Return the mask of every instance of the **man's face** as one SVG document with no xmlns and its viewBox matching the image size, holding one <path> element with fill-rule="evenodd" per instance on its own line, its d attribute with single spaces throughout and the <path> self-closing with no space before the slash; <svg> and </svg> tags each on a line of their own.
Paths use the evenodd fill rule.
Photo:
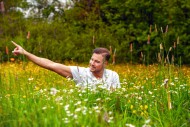
<svg viewBox="0 0 190 127">
<path fill-rule="evenodd" d="M 100 72 L 104 69 L 105 65 L 104 57 L 100 54 L 93 53 L 93 54 L 90 60 L 89 64 L 90 68 L 89 66 L 91 72 L 96 72 L 94 73 L 99 72 Z"/>
</svg>

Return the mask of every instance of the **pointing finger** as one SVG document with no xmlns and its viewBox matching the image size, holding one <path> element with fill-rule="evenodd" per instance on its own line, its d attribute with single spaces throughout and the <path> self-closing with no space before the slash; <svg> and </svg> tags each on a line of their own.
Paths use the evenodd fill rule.
<svg viewBox="0 0 190 127">
<path fill-rule="evenodd" d="M 13 41 L 11 41 L 16 47 L 20 46 Z"/>
</svg>

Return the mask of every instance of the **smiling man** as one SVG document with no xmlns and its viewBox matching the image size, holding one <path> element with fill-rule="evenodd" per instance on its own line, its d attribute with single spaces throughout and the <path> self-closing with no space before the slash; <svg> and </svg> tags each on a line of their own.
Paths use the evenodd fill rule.
<svg viewBox="0 0 190 127">
<path fill-rule="evenodd" d="M 108 59 L 109 61 L 110 55 L 109 50 L 105 48 L 97 48 L 93 50 L 92 56 L 89 63 L 89 67 L 88 68 L 75 66 L 67 66 L 63 64 L 57 63 L 45 58 L 42 58 L 28 52 L 19 45 L 14 42 L 12 42 L 16 47 L 13 52 L 14 55 L 18 55 L 20 54 L 24 55 L 30 60 L 36 64 L 44 68 L 55 72 L 64 77 L 68 78 L 72 78 L 78 86 L 87 87 L 93 89 L 97 87 L 97 85 L 101 85 L 100 86 L 109 90 L 111 89 L 120 88 L 120 83 L 118 74 L 114 71 L 105 68 L 108 63 Z"/>
</svg>

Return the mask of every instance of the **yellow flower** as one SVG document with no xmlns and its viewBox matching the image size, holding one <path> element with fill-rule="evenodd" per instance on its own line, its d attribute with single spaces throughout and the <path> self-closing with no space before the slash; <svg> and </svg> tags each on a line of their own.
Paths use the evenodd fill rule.
<svg viewBox="0 0 190 127">
<path fill-rule="evenodd" d="M 40 88 L 37 86 L 35 86 L 35 90 L 38 91 Z"/>
<path fill-rule="evenodd" d="M 146 111 L 148 109 L 148 105 L 145 105 L 144 108 Z"/>
<path fill-rule="evenodd" d="M 130 109 L 133 109 L 134 106 L 132 105 L 131 104 Z"/>
<path fill-rule="evenodd" d="M 10 94 L 6 94 L 8 95 L 5 95 L 5 97 L 10 97 Z"/>
<path fill-rule="evenodd" d="M 132 113 L 135 114 L 136 114 L 136 110 L 133 110 Z"/>
<path fill-rule="evenodd" d="M 26 98 L 26 95 L 24 95 L 23 98 Z"/>
<path fill-rule="evenodd" d="M 131 100 L 128 100 L 128 103 L 131 103 Z"/>
</svg>

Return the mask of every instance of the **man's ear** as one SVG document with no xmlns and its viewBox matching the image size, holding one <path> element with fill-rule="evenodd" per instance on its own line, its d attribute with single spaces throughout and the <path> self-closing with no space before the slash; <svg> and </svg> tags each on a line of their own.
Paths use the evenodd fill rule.
<svg viewBox="0 0 190 127">
<path fill-rule="evenodd" d="M 105 60 L 104 63 L 105 67 L 106 66 L 108 65 L 108 61 Z"/>
</svg>

